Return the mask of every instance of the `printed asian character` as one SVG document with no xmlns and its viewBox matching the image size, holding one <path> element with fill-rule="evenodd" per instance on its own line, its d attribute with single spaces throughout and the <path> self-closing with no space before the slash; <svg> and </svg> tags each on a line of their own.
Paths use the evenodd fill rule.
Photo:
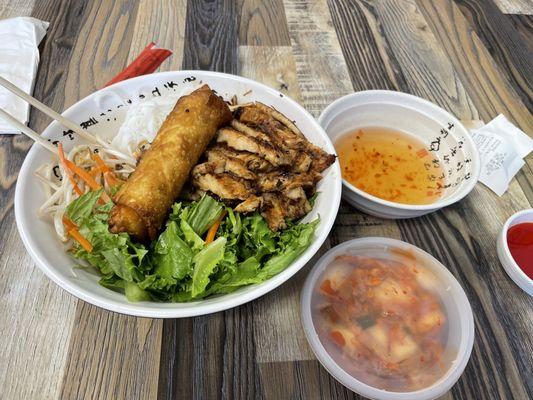
<svg viewBox="0 0 533 400">
<path fill-rule="evenodd" d="M 155 87 L 155 89 L 151 92 L 154 97 L 157 96 L 161 96 L 161 94 L 158 88 L 159 87 Z"/>
<path fill-rule="evenodd" d="M 90 118 L 90 119 L 81 123 L 80 122 L 80 126 L 84 129 L 86 129 L 91 126 L 98 124 L 98 121 L 93 117 Z"/>
<path fill-rule="evenodd" d="M 449 134 L 449 132 L 445 129 L 444 128 L 440 130 L 441 137 L 446 138 Z"/>
<path fill-rule="evenodd" d="M 67 130 L 62 132 L 63 136 L 68 136 L 69 139 L 72 140 L 74 139 L 74 131 L 70 129 Z"/>
<path fill-rule="evenodd" d="M 432 151 L 438 151 L 440 148 L 440 143 L 441 139 L 442 138 L 438 137 L 433 141 L 431 142 L 429 150 Z"/>
</svg>

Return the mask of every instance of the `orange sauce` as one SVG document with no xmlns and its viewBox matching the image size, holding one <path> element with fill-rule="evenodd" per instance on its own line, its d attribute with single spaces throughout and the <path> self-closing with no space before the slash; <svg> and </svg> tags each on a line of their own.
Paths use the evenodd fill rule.
<svg viewBox="0 0 533 400">
<path fill-rule="evenodd" d="M 342 136 L 334 143 L 340 162 L 343 178 L 356 187 L 374 196 L 394 202 L 408 204 L 430 204 L 438 200 L 441 196 L 444 183 L 444 175 L 439 161 L 429 152 L 424 144 L 417 139 L 402 132 L 380 127 L 369 127 L 355 130 Z"/>
</svg>

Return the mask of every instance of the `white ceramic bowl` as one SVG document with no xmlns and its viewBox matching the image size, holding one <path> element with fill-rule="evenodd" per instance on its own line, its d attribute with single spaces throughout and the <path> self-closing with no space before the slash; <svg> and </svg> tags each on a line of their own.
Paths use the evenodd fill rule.
<svg viewBox="0 0 533 400">
<path fill-rule="evenodd" d="M 50 152 L 35 144 L 30 150 L 19 173 L 15 196 L 15 215 L 18 228 L 25 246 L 35 262 L 47 276 L 67 291 L 85 301 L 109 310 L 132 315 L 159 318 L 185 317 L 206 314 L 234 307 L 254 299 L 274 289 L 300 270 L 319 248 L 326 238 L 335 220 L 341 196 L 341 184 L 340 169 L 337 162 L 324 172 L 322 181 L 318 185 L 319 195 L 313 209 L 303 221 L 313 220 L 320 215 L 321 221 L 317 228 L 314 241 L 298 259 L 282 272 L 261 284 L 245 287 L 233 293 L 188 303 L 161 303 L 151 302 L 129 303 L 124 296 L 98 285 L 99 277 L 84 270 L 71 268 L 77 263 L 65 251 L 50 222 L 38 218 L 37 211 L 45 198 L 40 182 L 34 175 L 35 168 L 51 160 Z M 64 112 L 65 116 L 79 123 L 88 121 L 88 130 L 111 138 L 117 133 L 129 105 L 145 98 L 159 94 L 163 95 L 192 90 L 201 83 L 206 83 L 228 101 L 233 95 L 237 95 L 240 103 L 256 100 L 275 107 L 296 123 L 309 140 L 330 153 L 334 153 L 334 149 L 326 134 L 314 118 L 302 107 L 294 101 L 269 87 L 248 79 L 232 75 L 202 71 L 176 71 L 148 75 L 121 82 L 96 92 L 83 99 Z M 77 141 L 77 137 L 72 141 L 62 133 L 64 129 L 54 121 L 43 133 L 44 137 L 54 140 L 61 140 L 68 151 Z"/>
<path fill-rule="evenodd" d="M 444 395 L 456 382 L 464 371 L 471 354 L 474 338 L 474 322 L 471 306 L 463 289 L 451 273 L 437 260 L 429 254 L 417 247 L 405 242 L 393 239 L 381 237 L 369 237 L 347 241 L 331 249 L 321 257 L 309 274 L 302 290 L 301 301 L 303 326 L 308 340 L 313 351 L 321 363 L 335 379 L 351 390 L 372 399 L 385 400 L 432 400 Z M 321 340 L 314 323 L 312 311 L 312 298 L 317 285 L 329 265 L 337 256 L 345 254 L 360 255 L 366 255 L 372 257 L 394 257 L 402 252 L 407 253 L 416 258 L 418 269 L 421 265 L 432 277 L 426 284 L 439 299 L 447 317 L 447 338 L 442 355 L 443 359 L 449 359 L 450 365 L 438 380 L 426 388 L 409 392 L 394 392 L 381 389 L 362 382 L 343 369 L 326 349 Z M 392 249 L 396 250 L 395 255 L 390 255 Z"/>
<path fill-rule="evenodd" d="M 420 216 L 457 202 L 468 194 L 476 184 L 480 171 L 480 163 L 477 149 L 465 127 L 453 116 L 441 108 L 423 99 L 400 92 L 376 90 L 359 92 L 345 96 L 335 101 L 326 108 L 318 120 L 334 143 L 339 136 L 359 128 L 372 127 L 382 127 L 397 130 L 413 136 L 427 145 L 428 153 L 441 164 L 445 172 L 445 189 L 441 198 L 435 203 L 424 205 L 412 205 L 397 203 L 381 199 L 362 191 L 343 179 L 343 198 L 355 207 L 366 213 L 384 218 L 408 218 Z"/>
<path fill-rule="evenodd" d="M 501 263 L 509 276 L 519 287 L 531 296 L 533 296 L 533 280 L 528 277 L 520 268 L 512 256 L 509 249 L 507 241 L 507 231 L 513 226 L 520 223 L 529 222 L 533 223 L 533 209 L 526 209 L 512 215 L 505 223 L 497 239 L 497 253 Z"/>
</svg>

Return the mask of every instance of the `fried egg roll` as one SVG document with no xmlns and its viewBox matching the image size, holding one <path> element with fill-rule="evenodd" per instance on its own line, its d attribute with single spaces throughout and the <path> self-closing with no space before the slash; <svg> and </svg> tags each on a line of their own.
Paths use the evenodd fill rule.
<svg viewBox="0 0 533 400">
<path fill-rule="evenodd" d="M 227 104 L 206 85 L 189 94 L 180 98 L 172 111 L 167 117 L 157 134 L 149 149 L 144 152 L 135 170 L 113 198 L 115 204 L 110 214 L 110 231 L 114 233 L 127 232 L 135 239 L 141 241 L 154 240 L 167 217 L 171 207 L 178 197 L 192 169 L 196 164 L 215 134 L 218 128 L 230 122 L 232 115 Z"/>
</svg>

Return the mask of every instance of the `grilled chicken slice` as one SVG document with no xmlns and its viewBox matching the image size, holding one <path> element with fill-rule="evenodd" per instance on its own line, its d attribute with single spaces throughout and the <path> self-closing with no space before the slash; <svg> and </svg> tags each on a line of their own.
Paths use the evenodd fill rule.
<svg viewBox="0 0 533 400">
<path fill-rule="evenodd" d="M 280 113 L 275 110 L 260 103 L 254 103 L 241 108 L 234 114 L 239 121 L 258 127 L 262 131 L 268 134 L 272 142 L 279 146 L 285 147 L 295 163 L 295 154 L 306 154 L 312 160 L 306 159 L 309 163 L 309 168 L 305 169 L 308 163 L 296 163 L 298 172 L 304 172 L 311 168 L 321 173 L 335 161 L 335 156 L 328 154 L 318 147 L 309 142 L 301 133 L 296 126 Z"/>
<path fill-rule="evenodd" d="M 283 148 L 285 152 L 291 153 L 291 158 L 295 157 L 297 151 L 301 151 L 305 149 L 305 144 L 306 140 L 297 136 L 278 121 L 252 104 L 239 110 L 235 114 L 237 120 L 232 120 L 232 126 L 251 126 L 257 129 L 247 128 L 253 131 L 260 131 L 269 138 L 270 142 L 279 148 Z"/>
<path fill-rule="evenodd" d="M 243 162 L 238 159 L 236 159 L 220 154 L 213 153 L 208 156 L 208 161 L 205 163 L 197 165 L 194 169 L 200 168 L 200 167 L 213 173 L 218 174 L 226 172 L 238 177 L 249 180 L 257 180 L 257 175 L 249 170 Z"/>
<path fill-rule="evenodd" d="M 292 131 L 293 133 L 302 138 L 305 139 L 304 135 L 302 133 L 296 126 L 294 122 L 290 120 L 281 113 L 272 107 L 267 107 L 269 106 L 259 102 L 253 103 L 257 108 L 266 113 L 271 115 L 275 119 L 280 122 Z"/>
<path fill-rule="evenodd" d="M 219 131 L 216 141 L 220 143 L 225 143 L 232 148 L 239 151 L 245 151 L 263 156 L 267 161 L 276 166 L 286 166 L 290 164 L 290 160 L 281 152 L 269 144 L 258 140 L 234 129 L 228 128 L 221 128 Z"/>
<path fill-rule="evenodd" d="M 278 194 L 274 193 L 266 193 L 262 196 L 263 198 L 263 205 L 262 209 L 261 214 L 267 222 L 271 230 L 276 231 L 286 228 L 285 213 L 282 202 L 281 202 Z"/>
<path fill-rule="evenodd" d="M 311 166 L 312 169 L 318 172 L 322 172 L 330 166 L 335 162 L 336 156 L 332 154 L 329 154 L 320 148 L 310 143 L 309 142 L 306 152 L 313 160 Z"/>
<path fill-rule="evenodd" d="M 308 190 L 310 189 L 314 189 L 316 185 L 321 178 L 320 174 L 316 172 L 302 173 L 280 172 L 276 171 L 260 176 L 258 183 L 258 189 L 265 192 L 280 191 L 285 191 L 300 187 Z"/>
<path fill-rule="evenodd" d="M 221 143 L 215 143 L 208 149 L 206 153 L 208 160 L 215 159 L 219 157 L 229 157 L 240 160 L 249 170 L 255 173 L 266 172 L 272 172 L 276 167 L 264 158 L 256 154 L 245 151 L 238 151 Z"/>
<path fill-rule="evenodd" d="M 237 212 L 244 213 L 251 213 L 257 210 L 261 207 L 262 202 L 262 198 L 254 195 L 252 195 L 247 199 L 242 202 L 235 207 L 235 211 Z"/>
<path fill-rule="evenodd" d="M 284 206 L 285 212 L 285 217 L 290 220 L 296 220 L 301 218 L 305 216 L 309 212 L 310 212 L 312 208 L 306 197 L 304 197 L 294 201 L 289 201 L 285 202 Z"/>
<path fill-rule="evenodd" d="M 210 192 L 224 200 L 244 200 L 248 198 L 254 190 L 252 184 L 248 181 L 236 178 L 226 173 L 219 174 L 207 173 L 201 173 L 199 170 L 193 171 L 193 176 L 194 186 L 198 189 L 204 192 Z"/>
<path fill-rule="evenodd" d="M 293 197 L 297 193 L 296 198 L 290 198 L 281 193 L 267 193 L 263 194 L 262 199 L 261 214 L 266 220 L 270 228 L 275 231 L 286 228 L 286 220 L 293 220 L 301 218 L 311 211 L 311 206 L 306 197 L 302 189 L 301 188 L 293 193 Z"/>
</svg>

